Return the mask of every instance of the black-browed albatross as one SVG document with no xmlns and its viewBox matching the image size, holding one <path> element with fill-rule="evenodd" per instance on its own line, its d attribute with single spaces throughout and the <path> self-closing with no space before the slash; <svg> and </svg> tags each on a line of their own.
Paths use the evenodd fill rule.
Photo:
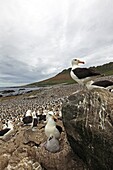
<svg viewBox="0 0 113 170">
<path fill-rule="evenodd" d="M 99 76 L 104 76 L 100 74 L 101 73 L 96 72 L 93 70 L 89 68 L 83 68 L 79 67 L 80 62 L 81 64 L 85 64 L 85 62 L 83 61 L 81 61 L 77 59 L 73 59 L 72 62 L 72 68 L 70 74 L 72 78 L 73 79 L 79 84 L 84 85 L 89 81 L 93 79 L 98 77 Z"/>
<path fill-rule="evenodd" d="M 13 125 L 12 121 L 9 120 L 7 124 L 7 127 L 6 127 L 1 130 L 0 131 L 0 138 L 4 139 L 6 137 L 13 131 Z"/>
<path fill-rule="evenodd" d="M 87 86 L 87 88 L 91 90 L 91 89 L 98 88 L 105 89 L 111 91 L 113 88 L 113 82 L 109 80 L 100 80 L 96 81 L 92 81 L 88 82 L 86 86 Z"/>
<path fill-rule="evenodd" d="M 27 110 L 27 111 L 22 120 L 25 126 L 26 125 L 31 125 L 33 120 L 32 114 L 31 110 Z"/>
<path fill-rule="evenodd" d="M 47 123 L 45 127 L 45 133 L 47 137 L 51 137 L 49 136 L 51 135 L 55 136 L 56 139 L 59 139 L 61 135 L 62 129 L 62 127 L 58 125 L 55 124 L 57 123 L 53 120 L 56 119 L 55 115 L 51 114 L 50 113 L 47 119 Z"/>
<path fill-rule="evenodd" d="M 36 115 L 36 112 L 34 110 L 32 113 L 33 120 L 32 125 L 32 130 L 35 131 L 37 129 L 38 119 Z"/>
</svg>

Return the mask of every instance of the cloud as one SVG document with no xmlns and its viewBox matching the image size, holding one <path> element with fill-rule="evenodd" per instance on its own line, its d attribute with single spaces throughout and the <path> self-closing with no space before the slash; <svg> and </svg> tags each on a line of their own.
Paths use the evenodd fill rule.
<svg viewBox="0 0 113 170">
<path fill-rule="evenodd" d="M 113 17 L 113 2 L 110 0 L 104 0 L 104 3 L 100 1 L 96 0 L 87 0 L 87 4 L 85 0 L 44 0 L 9 0 L 11 1 L 5 0 L 0 2 L 0 66 L 0 81 L 2 82 L 0 86 L 11 85 L 16 85 L 30 83 L 48 78 L 56 74 L 66 68 L 71 67 L 71 60 L 74 58 L 79 58 L 86 61 L 86 66 L 100 65 L 108 62 L 112 61 L 113 55 L 113 48 L 112 44 L 113 40 Z"/>
</svg>

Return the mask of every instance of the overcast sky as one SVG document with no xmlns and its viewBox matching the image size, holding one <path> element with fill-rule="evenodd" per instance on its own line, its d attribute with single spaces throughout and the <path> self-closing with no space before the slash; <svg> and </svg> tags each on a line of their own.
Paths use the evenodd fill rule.
<svg viewBox="0 0 113 170">
<path fill-rule="evenodd" d="M 87 67 L 101 65 L 113 61 L 113 0 L 0 0 L 0 86 L 6 86 L 21 85 L 34 82 L 45 79 L 55 75 L 64 69 L 71 67 L 71 61 L 74 57 L 85 61 Z"/>
</svg>

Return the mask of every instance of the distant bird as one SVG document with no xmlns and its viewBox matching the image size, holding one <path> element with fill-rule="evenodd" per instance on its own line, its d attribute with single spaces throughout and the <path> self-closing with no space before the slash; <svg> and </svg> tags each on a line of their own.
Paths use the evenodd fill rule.
<svg viewBox="0 0 113 170">
<path fill-rule="evenodd" d="M 93 79 L 98 77 L 99 76 L 104 76 L 100 74 L 101 73 L 96 72 L 93 70 L 89 68 L 90 69 L 86 68 L 83 68 L 79 67 L 79 64 L 83 64 L 86 62 L 82 61 L 81 61 L 77 59 L 73 59 L 72 62 L 72 68 L 70 74 L 73 80 L 74 79 L 78 84 L 85 85 L 86 85 L 87 82 Z"/>
<path fill-rule="evenodd" d="M 47 141 L 44 146 L 45 146 L 46 149 L 50 152 L 55 153 L 59 151 L 60 149 L 60 147 L 58 139 L 56 139 L 54 135 L 50 135 L 50 136 L 47 140 Z"/>
<path fill-rule="evenodd" d="M 87 88 L 91 90 L 92 89 L 97 88 L 106 89 L 110 91 L 113 89 L 113 82 L 108 80 L 101 80 L 99 81 L 89 81 L 91 82 L 87 83 L 87 86 L 86 84 Z"/>
<path fill-rule="evenodd" d="M 31 125 L 33 120 L 32 114 L 31 110 L 28 110 L 24 116 L 22 122 L 23 120 L 24 125 Z"/>
<path fill-rule="evenodd" d="M 13 125 L 12 121 L 9 120 L 7 124 L 7 127 L 6 127 L 1 130 L 0 131 L 0 138 L 4 138 L 10 134 L 13 130 Z"/>
<path fill-rule="evenodd" d="M 40 122 L 45 123 L 46 119 L 46 115 L 42 114 L 44 115 L 38 115 L 39 121 Z"/>
<path fill-rule="evenodd" d="M 6 129 L 8 126 L 7 122 L 6 124 L 5 122 L 2 127 L 2 129 Z"/>
<path fill-rule="evenodd" d="M 39 123 L 44 123 L 46 120 L 46 115 L 42 114 L 38 115 L 37 115 Z"/>
<path fill-rule="evenodd" d="M 55 112 L 55 116 L 57 116 L 59 120 L 62 120 L 62 111 L 60 109 L 56 109 Z"/>
<path fill-rule="evenodd" d="M 46 114 L 42 111 L 38 110 L 37 112 L 37 116 L 39 123 L 43 123 L 42 122 L 44 123 L 46 120 Z"/>
<path fill-rule="evenodd" d="M 33 113 L 32 111 L 32 118 L 33 118 L 32 122 L 33 120 L 32 125 L 32 130 L 35 131 L 38 123 L 38 119 L 36 115 L 36 114 L 35 110 Z"/>
<path fill-rule="evenodd" d="M 49 136 L 51 135 L 55 136 L 55 138 L 59 139 L 61 135 L 62 129 L 63 128 L 57 125 L 56 127 L 56 121 L 55 123 L 54 118 L 57 118 L 53 115 L 49 114 L 49 116 L 47 120 L 47 123 L 45 127 L 45 133 L 47 137 L 51 137 Z"/>
</svg>

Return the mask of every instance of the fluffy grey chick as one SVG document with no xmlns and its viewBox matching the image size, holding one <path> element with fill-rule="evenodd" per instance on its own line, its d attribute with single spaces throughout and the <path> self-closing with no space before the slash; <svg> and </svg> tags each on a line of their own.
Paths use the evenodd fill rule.
<svg viewBox="0 0 113 170">
<path fill-rule="evenodd" d="M 56 139 L 54 135 L 50 135 L 50 136 L 47 140 L 46 145 L 45 143 L 45 148 L 50 152 L 54 153 L 58 151 L 59 151 L 60 147 L 58 139 Z"/>
</svg>

